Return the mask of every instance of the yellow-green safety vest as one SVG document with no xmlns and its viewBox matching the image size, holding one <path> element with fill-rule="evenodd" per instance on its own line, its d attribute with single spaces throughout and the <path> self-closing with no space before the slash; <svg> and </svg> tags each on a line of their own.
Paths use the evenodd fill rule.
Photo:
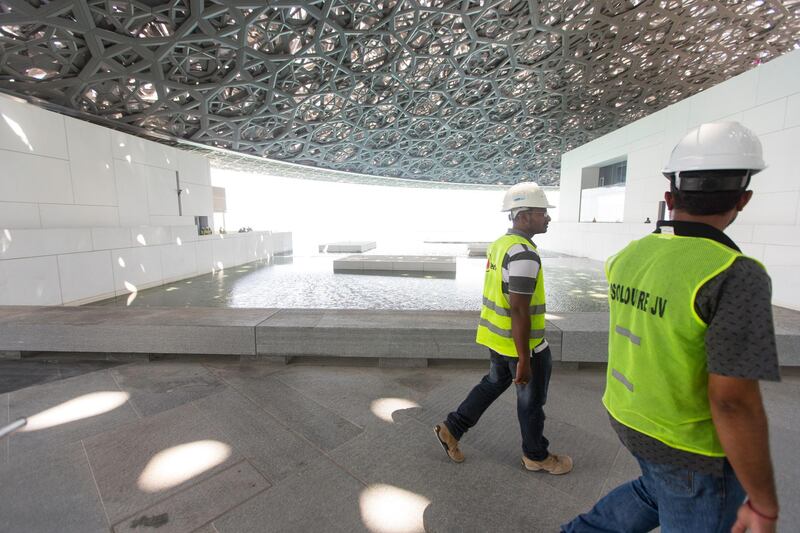
<svg viewBox="0 0 800 533">
<path fill-rule="evenodd" d="M 502 355 L 518 358 L 516 347 L 512 336 L 510 303 L 503 291 L 502 268 L 503 259 L 510 248 L 516 244 L 522 244 L 537 250 L 530 240 L 518 235 L 506 234 L 491 244 L 488 249 L 481 314 L 477 331 L 476 342 L 489 348 Z M 544 340 L 545 330 L 545 303 L 544 272 L 540 265 L 530 306 L 530 333 L 529 346 L 531 351 Z"/>
<path fill-rule="evenodd" d="M 603 403 L 611 415 L 622 424 L 656 439 L 673 448 L 712 457 L 725 456 L 713 423 L 708 397 L 708 379 L 705 337 L 708 326 L 695 312 L 695 299 L 698 291 L 705 283 L 731 266 L 741 253 L 711 239 L 663 234 L 652 234 L 633 242 L 605 263 L 609 288 L 610 329 L 607 380 Z"/>
</svg>

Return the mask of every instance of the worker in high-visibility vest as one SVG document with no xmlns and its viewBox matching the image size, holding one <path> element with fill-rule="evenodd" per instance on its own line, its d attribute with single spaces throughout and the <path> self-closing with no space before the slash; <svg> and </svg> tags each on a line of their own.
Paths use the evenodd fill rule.
<svg viewBox="0 0 800 533">
<path fill-rule="evenodd" d="M 507 211 L 514 227 L 488 247 L 482 306 L 476 341 L 490 349 L 490 370 L 455 411 L 450 413 L 445 421 L 434 428 L 437 438 L 451 460 L 458 463 L 465 459 L 458 442 L 465 432 L 476 424 L 483 413 L 512 383 L 516 384 L 518 417 L 522 436 L 522 463 L 527 470 L 564 474 L 572 469 L 571 457 L 549 453 L 547 440 L 543 434 L 545 416 L 544 409 L 552 365 L 551 354 L 545 336 L 545 300 L 544 275 L 536 246 L 531 240 L 534 235 L 546 232 L 550 219 L 546 209 L 554 207 L 548 203 L 545 192 L 536 184 L 527 182 L 514 185 L 505 194 L 502 211 Z"/>
<path fill-rule="evenodd" d="M 724 231 L 751 200 L 752 191 L 747 190 L 751 176 L 765 168 L 760 141 L 754 133 L 737 122 L 705 123 L 691 130 L 675 147 L 663 172 L 671 184 L 665 198 L 672 221 L 658 221 L 656 232 L 633 242 L 606 261 L 610 311 L 609 356 L 604 404 L 619 438 L 638 461 L 643 475 L 614 489 L 587 512 L 563 527 L 564 532 L 649 531 L 660 526 L 664 532 L 769 532 L 775 531 L 779 510 L 768 443 L 767 419 L 760 394 L 758 380 L 780 380 L 772 315 L 770 279 L 761 263 L 744 255 Z"/>
</svg>

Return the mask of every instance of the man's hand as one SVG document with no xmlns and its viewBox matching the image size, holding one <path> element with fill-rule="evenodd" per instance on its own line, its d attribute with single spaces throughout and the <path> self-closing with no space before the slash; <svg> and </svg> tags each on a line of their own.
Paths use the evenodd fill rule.
<svg viewBox="0 0 800 533">
<path fill-rule="evenodd" d="M 745 531 L 749 531 L 753 533 L 774 533 L 776 530 L 777 520 L 765 518 L 756 513 L 746 502 L 739 509 L 736 521 L 730 533 L 745 533 Z"/>
<path fill-rule="evenodd" d="M 530 381 L 531 375 L 530 358 L 520 358 L 517 364 L 516 369 L 516 375 L 513 381 L 514 384 L 525 385 Z"/>
</svg>

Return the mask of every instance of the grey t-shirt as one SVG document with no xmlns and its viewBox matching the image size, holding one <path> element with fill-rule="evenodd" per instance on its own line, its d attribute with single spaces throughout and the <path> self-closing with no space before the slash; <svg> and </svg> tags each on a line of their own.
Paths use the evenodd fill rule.
<svg viewBox="0 0 800 533">
<path fill-rule="evenodd" d="M 708 372 L 726 376 L 761 380 L 778 381 L 780 376 L 771 305 L 771 282 L 765 270 L 751 258 L 740 257 L 727 269 L 704 284 L 697 293 L 694 306 L 698 314 L 708 325 L 705 340 Z M 725 459 L 705 456 L 672 448 L 662 442 L 634 430 L 609 417 L 621 441 L 633 453 L 648 461 L 713 474 L 721 474 Z M 738 251 L 738 247 L 724 233 L 704 224 L 678 221 L 666 222 L 661 221 L 656 232 L 660 232 L 662 227 L 672 227 L 676 235 L 711 238 Z"/>
</svg>

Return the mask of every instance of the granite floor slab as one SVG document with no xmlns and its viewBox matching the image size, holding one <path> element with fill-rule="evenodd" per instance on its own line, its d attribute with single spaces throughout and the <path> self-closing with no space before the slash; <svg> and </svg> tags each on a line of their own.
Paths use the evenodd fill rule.
<svg viewBox="0 0 800 533">
<path fill-rule="evenodd" d="M 178 533 L 194 531 L 199 527 L 210 524 L 212 520 L 250 499 L 257 494 L 267 489 L 270 485 L 250 463 L 242 461 L 227 469 L 173 496 L 137 513 L 114 526 L 113 531 L 117 533 L 131 532 L 136 533 L 149 530 L 161 533 Z"/>
<path fill-rule="evenodd" d="M 7 532 L 68 533 L 79 533 L 108 532 L 109 527 L 82 444 L 77 441 L 30 457 L 0 467 L 0 531 Z"/>
<path fill-rule="evenodd" d="M 146 416 L 171 409 L 222 390 L 225 386 L 219 378 L 206 368 L 200 365 L 188 366 L 184 363 L 171 361 L 155 362 L 127 365 L 111 370 L 112 375 L 122 390 L 130 394 L 130 400 L 140 414 Z"/>
<path fill-rule="evenodd" d="M 27 416 L 29 425 L 9 437 L 10 460 L 15 461 L 22 456 L 39 454 L 46 450 L 60 448 L 67 444 L 99 434 L 138 419 L 138 415 L 129 402 L 126 394 L 119 389 L 108 369 L 37 386 L 27 388 L 9 393 L 9 416 L 11 421 Z"/>
<path fill-rule="evenodd" d="M 359 434 L 362 429 L 277 379 L 272 375 L 264 377 L 252 378 L 248 376 L 228 376 L 225 381 L 255 403 L 287 427 L 306 438 L 308 441 L 322 450 L 331 450 Z"/>
<path fill-rule="evenodd" d="M 214 521 L 213 525 L 219 533 L 306 533 L 311 531 L 344 533 L 369 531 L 362 523 L 358 503 L 364 485 L 326 457 L 320 456 L 302 470 L 295 472 L 274 488 L 264 492 L 222 517 Z"/>
<path fill-rule="evenodd" d="M 175 494 L 225 469 L 242 460 L 224 433 L 209 423 L 194 405 L 188 404 L 138 421 L 84 440 L 86 451 L 110 522 L 114 524 Z"/>
<path fill-rule="evenodd" d="M 228 388 L 222 392 L 197 400 L 194 404 L 208 421 L 225 434 L 229 442 L 235 443 L 237 450 L 271 482 L 276 482 L 305 466 L 319 455 L 318 449 L 306 440 L 283 425 L 274 417 L 235 390 Z"/>
</svg>

